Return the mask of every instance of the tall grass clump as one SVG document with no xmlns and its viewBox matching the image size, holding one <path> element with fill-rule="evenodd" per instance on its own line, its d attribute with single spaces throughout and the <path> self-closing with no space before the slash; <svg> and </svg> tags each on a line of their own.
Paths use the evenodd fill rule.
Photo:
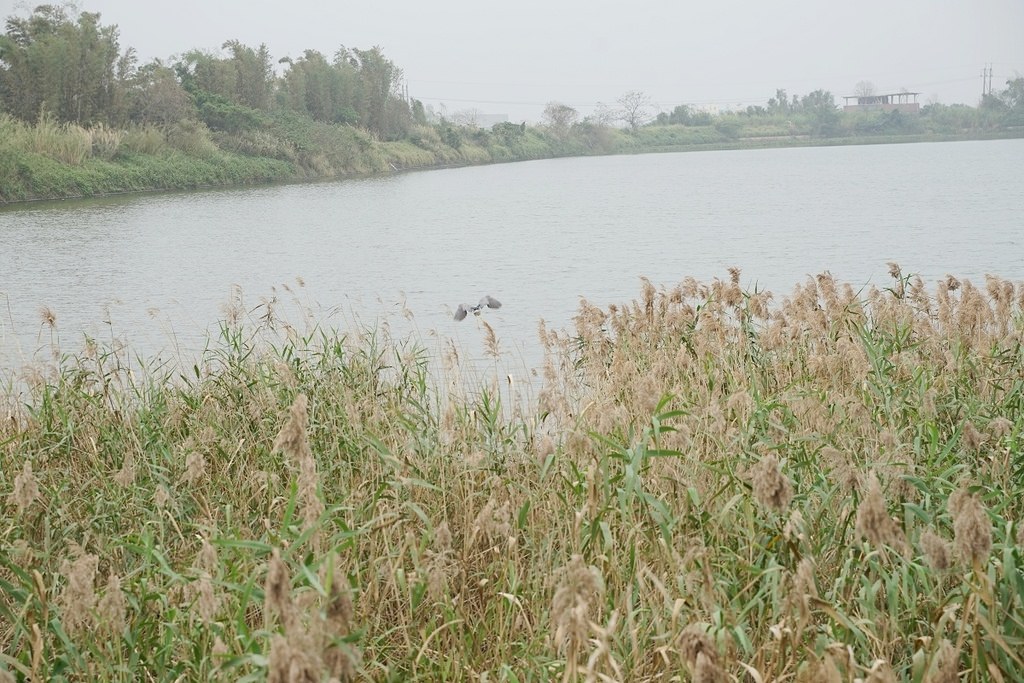
<svg viewBox="0 0 1024 683">
<path fill-rule="evenodd" d="M 571 331 L 538 330 L 545 353 L 533 406 L 525 410 L 495 376 L 466 386 L 429 372 L 430 358 L 415 342 L 392 340 L 382 331 L 296 331 L 268 314 L 253 322 L 232 313 L 195 367 L 182 373 L 97 344 L 7 381 L 0 427 L 0 602 L 0 669 L 20 679 L 167 680 L 374 680 L 1013 681 L 1024 676 L 1024 466 L 1021 443 L 1024 426 L 1024 286 L 993 277 L 981 285 L 950 277 L 931 288 L 893 264 L 889 287 L 859 292 L 823 273 L 782 297 L 741 287 L 739 270 L 708 283 L 688 279 L 665 289 L 645 281 L 638 300 L 601 309 L 583 301 Z M 456 377 L 466 360 L 451 352 L 444 365 Z"/>
<path fill-rule="evenodd" d="M 0 130 L 3 134 L 3 146 L 12 151 L 41 155 L 70 166 L 80 166 L 90 155 L 92 143 L 89 131 L 77 125 L 59 123 L 53 116 L 44 114 L 34 126 L 4 115 L 0 123 Z"/>
<path fill-rule="evenodd" d="M 167 139 L 165 134 L 159 127 L 151 126 L 133 126 L 126 130 L 121 140 L 121 149 L 135 154 L 154 155 L 160 154 L 167 146 Z"/>
</svg>

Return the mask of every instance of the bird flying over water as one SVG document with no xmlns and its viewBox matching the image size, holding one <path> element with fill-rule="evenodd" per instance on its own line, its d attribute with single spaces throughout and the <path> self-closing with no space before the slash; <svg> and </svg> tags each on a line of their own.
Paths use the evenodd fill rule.
<svg viewBox="0 0 1024 683">
<path fill-rule="evenodd" d="M 454 315 L 455 321 L 460 321 L 467 317 L 468 313 L 472 312 L 475 315 L 480 315 L 481 310 L 486 307 L 493 309 L 497 309 L 501 307 L 502 303 L 489 295 L 485 295 L 477 304 L 472 306 L 464 303 L 459 305 Z"/>
</svg>

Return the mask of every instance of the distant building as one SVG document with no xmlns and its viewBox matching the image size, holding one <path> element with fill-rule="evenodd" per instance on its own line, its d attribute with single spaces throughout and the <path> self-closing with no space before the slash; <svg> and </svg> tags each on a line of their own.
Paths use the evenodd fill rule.
<svg viewBox="0 0 1024 683">
<path fill-rule="evenodd" d="M 920 106 L 916 97 L 921 93 L 913 92 L 901 92 L 889 94 L 844 96 L 845 103 L 843 111 L 899 111 L 909 113 L 919 113 Z M 851 100 L 855 100 L 855 104 L 850 104 Z"/>
</svg>

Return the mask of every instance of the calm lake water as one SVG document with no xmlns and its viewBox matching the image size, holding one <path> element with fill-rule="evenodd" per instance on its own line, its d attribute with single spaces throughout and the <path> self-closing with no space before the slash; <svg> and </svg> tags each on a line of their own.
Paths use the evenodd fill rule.
<svg viewBox="0 0 1024 683">
<path fill-rule="evenodd" d="M 950 273 L 982 283 L 986 273 L 1024 280 L 1024 140 L 995 141 L 729 151 L 565 159 L 408 173 L 378 178 L 229 190 L 157 194 L 14 206 L 0 208 L 0 367 L 12 368 L 45 352 L 51 335 L 39 316 L 44 305 L 55 313 L 62 349 L 80 348 L 85 333 L 104 340 L 121 339 L 148 354 L 188 353 L 199 347 L 237 285 L 249 310 L 275 295 L 287 311 L 298 300 L 329 325 L 375 324 L 387 319 L 399 330 L 414 328 L 424 339 L 454 339 L 468 349 L 482 349 L 480 320 L 452 321 L 456 305 L 491 293 L 506 305 L 486 315 L 507 350 L 531 362 L 536 359 L 536 328 L 541 317 L 554 327 L 568 326 L 581 296 L 598 305 L 627 302 L 640 293 L 640 276 L 671 286 L 691 274 L 699 279 L 726 278 L 728 266 L 740 266 L 744 285 L 771 289 L 779 298 L 806 277 L 826 270 L 855 285 L 888 283 L 886 261 L 895 261 L 932 282 Z M 401 315 L 403 300 L 414 316 L 411 322 Z"/>
</svg>

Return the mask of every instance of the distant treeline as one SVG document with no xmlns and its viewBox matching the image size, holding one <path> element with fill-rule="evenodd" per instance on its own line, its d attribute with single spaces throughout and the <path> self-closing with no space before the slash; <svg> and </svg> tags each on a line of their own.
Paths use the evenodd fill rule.
<svg viewBox="0 0 1024 683">
<path fill-rule="evenodd" d="M 103 25 L 99 13 L 78 12 L 72 4 L 40 5 L 27 16 L 10 16 L 0 40 L 0 201 L 95 194 L 106 192 L 336 176 L 422 166 L 714 145 L 720 146 L 812 138 L 876 138 L 880 136 L 974 136 L 1008 134 L 1024 124 L 1024 77 L 1007 82 L 1007 90 L 986 96 L 980 106 L 929 104 L 916 115 L 899 112 L 848 113 L 837 108 L 832 94 L 822 89 L 801 97 L 780 90 L 763 106 L 748 107 L 745 111 L 713 114 L 686 105 L 658 114 L 647 96 L 634 90 L 588 117 L 559 102 L 549 103 L 538 126 L 504 122 L 485 130 L 475 125 L 477 112 L 470 110 L 439 116 L 402 92 L 403 72 L 378 49 L 339 48 L 330 56 L 308 49 L 299 57 L 274 61 L 266 46 L 251 47 L 230 39 L 218 55 L 192 49 L 169 63 L 157 59 L 141 65 L 133 48 L 121 49 L 117 25 Z"/>
</svg>

